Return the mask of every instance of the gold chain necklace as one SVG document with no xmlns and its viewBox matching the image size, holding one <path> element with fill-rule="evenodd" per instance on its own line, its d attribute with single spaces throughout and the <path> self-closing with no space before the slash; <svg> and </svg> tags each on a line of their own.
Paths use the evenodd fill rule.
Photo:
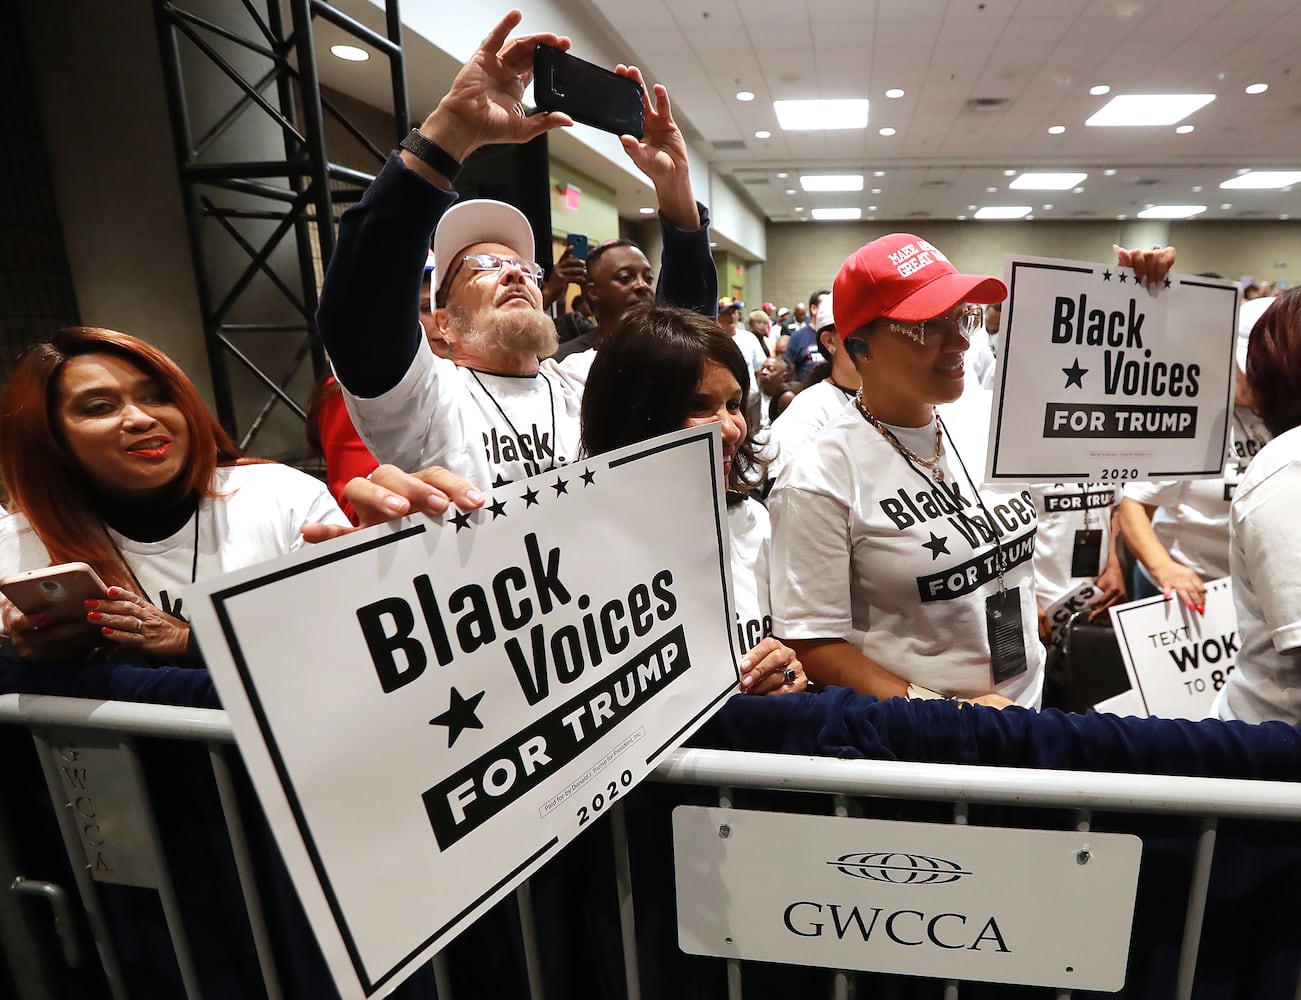
<svg viewBox="0 0 1301 1000">
<path fill-rule="evenodd" d="M 872 414 L 863 400 L 860 390 L 854 399 L 855 405 L 869 423 L 880 432 L 902 457 L 924 468 L 937 483 L 944 483 L 945 475 L 941 463 L 944 454 L 941 422 L 938 413 L 932 409 L 935 426 L 935 456 L 930 459 L 923 458 L 904 445 L 891 430 Z"/>
</svg>

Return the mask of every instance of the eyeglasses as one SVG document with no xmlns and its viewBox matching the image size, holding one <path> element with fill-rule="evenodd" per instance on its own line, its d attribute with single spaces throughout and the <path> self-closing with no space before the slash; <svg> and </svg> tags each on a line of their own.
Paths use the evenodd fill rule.
<svg viewBox="0 0 1301 1000">
<path fill-rule="evenodd" d="M 535 283 L 540 283 L 544 272 L 540 265 L 533 262 L 526 262 L 515 259 L 503 258 L 491 253 L 479 253 L 466 255 L 461 258 L 460 264 L 466 266 L 473 272 L 481 272 L 498 271 L 505 267 L 515 267 L 527 278 L 531 279 Z M 454 271 L 448 283 L 449 287 L 455 276 Z"/>
<path fill-rule="evenodd" d="M 924 345 L 928 329 L 937 335 L 960 333 L 966 338 L 983 326 L 983 307 L 965 302 L 960 308 L 945 315 L 914 324 L 890 321 L 889 330 L 903 335 L 920 345 Z"/>
</svg>

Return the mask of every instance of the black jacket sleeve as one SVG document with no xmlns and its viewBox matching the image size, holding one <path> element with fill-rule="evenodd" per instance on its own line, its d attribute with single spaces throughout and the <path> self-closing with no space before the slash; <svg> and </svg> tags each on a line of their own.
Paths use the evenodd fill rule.
<svg viewBox="0 0 1301 1000">
<path fill-rule="evenodd" d="M 345 211 L 340 222 L 337 244 L 326 273 L 317 316 L 318 329 L 340 382 L 351 394 L 370 399 L 396 386 L 407 370 L 423 336 L 419 320 L 419 292 L 434 228 L 458 195 L 438 187 L 404 165 L 394 152 L 357 204 Z"/>
<path fill-rule="evenodd" d="M 712 319 L 717 319 L 718 288 L 717 273 L 709 243 L 710 216 L 707 207 L 697 203 L 702 225 L 694 230 L 680 230 L 660 216 L 663 246 L 656 298 L 657 303 L 693 310 Z"/>
</svg>

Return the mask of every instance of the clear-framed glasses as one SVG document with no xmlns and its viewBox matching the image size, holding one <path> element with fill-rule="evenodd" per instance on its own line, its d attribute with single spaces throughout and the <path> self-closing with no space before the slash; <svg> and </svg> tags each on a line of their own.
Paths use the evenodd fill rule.
<svg viewBox="0 0 1301 1000">
<path fill-rule="evenodd" d="M 984 309 L 980 305 L 964 303 L 944 315 L 913 324 L 894 321 L 889 322 L 889 330 L 903 335 L 920 345 L 924 345 L 928 331 L 936 335 L 944 335 L 952 333 L 961 333 L 964 337 L 968 337 L 983 326 Z"/>
<path fill-rule="evenodd" d="M 503 258 L 491 253 L 466 254 L 460 261 L 473 272 L 499 271 L 504 267 L 517 267 L 525 277 L 529 278 L 535 283 L 540 283 L 544 273 L 542 267 L 534 262 L 526 262 L 511 258 Z"/>
</svg>

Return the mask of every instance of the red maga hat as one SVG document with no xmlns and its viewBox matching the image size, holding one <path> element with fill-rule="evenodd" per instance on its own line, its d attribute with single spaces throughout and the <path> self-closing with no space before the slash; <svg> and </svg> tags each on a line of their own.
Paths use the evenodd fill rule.
<svg viewBox="0 0 1301 1000">
<path fill-rule="evenodd" d="M 987 305 L 1007 298 L 1007 288 L 1001 279 L 960 274 L 938 249 L 922 238 L 909 234 L 896 233 L 881 237 L 863 246 L 844 262 L 833 283 L 837 328 L 842 339 L 881 316 L 908 322 L 920 322 L 943 314 L 961 301 Z"/>
</svg>

